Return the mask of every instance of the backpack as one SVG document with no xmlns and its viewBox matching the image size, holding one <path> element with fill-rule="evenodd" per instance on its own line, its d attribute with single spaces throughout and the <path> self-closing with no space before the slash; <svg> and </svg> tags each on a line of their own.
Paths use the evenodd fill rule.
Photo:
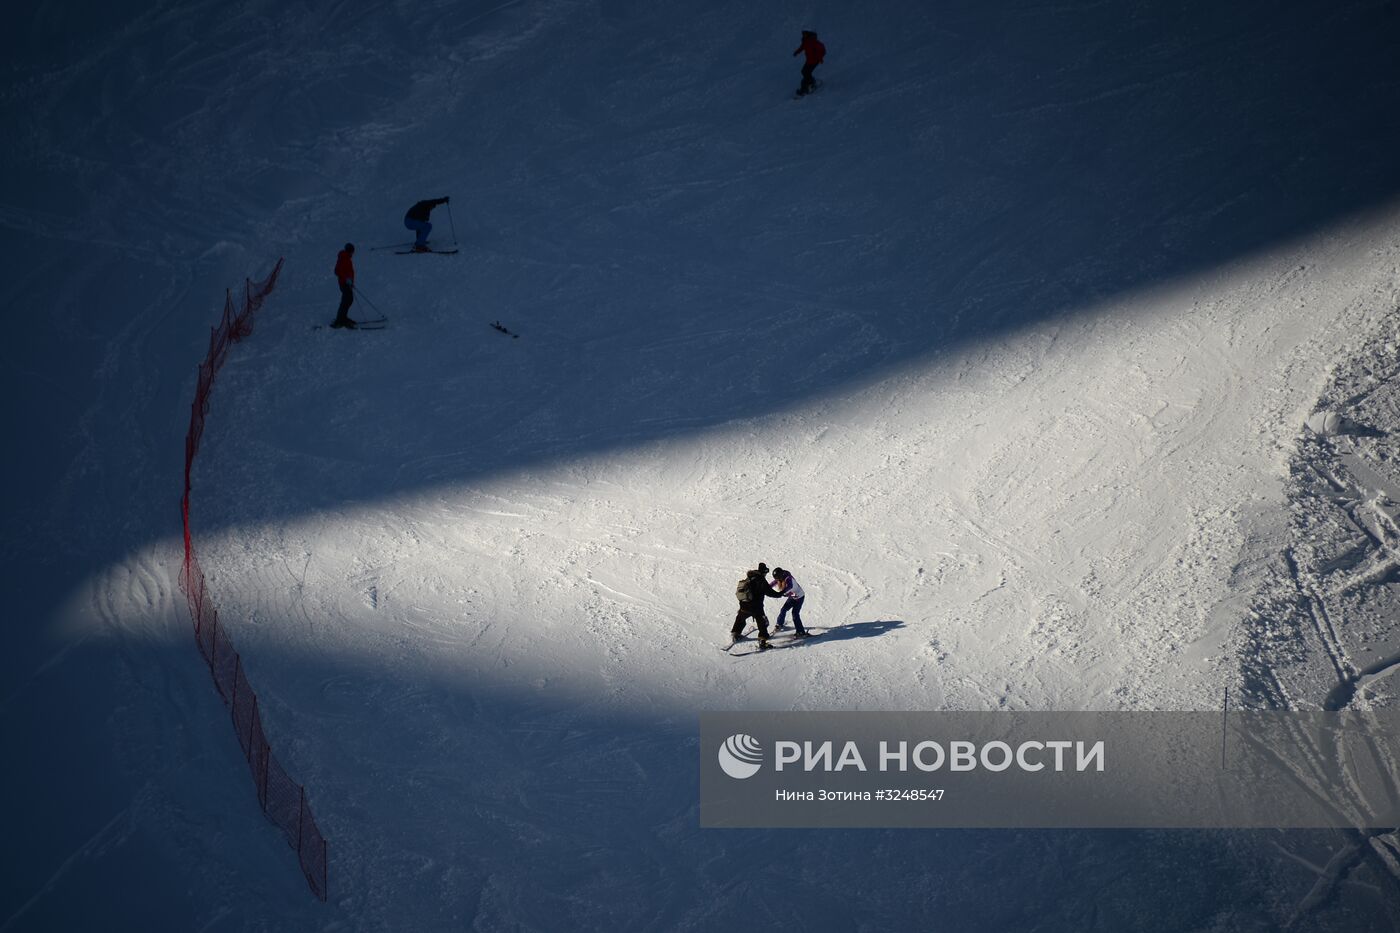
<svg viewBox="0 0 1400 933">
<path fill-rule="evenodd" d="M 740 603 L 748 603 L 752 601 L 751 580 L 747 575 L 740 580 L 737 586 L 735 595 Z"/>
</svg>

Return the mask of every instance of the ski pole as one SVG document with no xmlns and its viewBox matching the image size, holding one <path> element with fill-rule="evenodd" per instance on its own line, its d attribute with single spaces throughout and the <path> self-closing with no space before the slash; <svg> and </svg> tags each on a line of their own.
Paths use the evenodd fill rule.
<svg viewBox="0 0 1400 933">
<path fill-rule="evenodd" d="M 384 314 L 374 303 L 373 301 L 368 298 L 356 284 L 354 288 L 356 295 L 361 298 L 377 313 L 383 316 Z"/>
<path fill-rule="evenodd" d="M 454 221 L 449 200 L 446 206 L 448 207 L 449 221 L 452 232 L 454 246 L 458 245 L 457 236 L 455 230 L 455 221 Z"/>
</svg>

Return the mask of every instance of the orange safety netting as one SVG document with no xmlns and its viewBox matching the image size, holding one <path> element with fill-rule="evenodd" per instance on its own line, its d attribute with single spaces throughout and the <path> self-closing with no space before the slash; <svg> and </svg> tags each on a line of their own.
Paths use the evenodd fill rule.
<svg viewBox="0 0 1400 933">
<path fill-rule="evenodd" d="M 213 384 L 232 344 L 252 334 L 253 316 L 274 287 L 283 264 L 281 259 L 263 282 L 246 282 L 240 309 L 229 291 L 220 325 L 212 331 L 208 355 L 199 368 L 198 382 L 186 442 L 184 490 L 181 501 L 184 541 L 184 561 L 180 579 L 193 621 L 196 641 L 224 701 L 230 708 L 235 732 L 253 776 L 259 802 L 266 816 L 279 827 L 296 851 L 303 872 L 313 892 L 324 902 L 327 898 L 327 843 L 312 815 L 304 788 L 290 777 L 274 756 L 262 725 L 257 700 L 239 656 L 222 627 L 192 543 L 190 520 L 191 471 L 203 432 Z"/>
</svg>

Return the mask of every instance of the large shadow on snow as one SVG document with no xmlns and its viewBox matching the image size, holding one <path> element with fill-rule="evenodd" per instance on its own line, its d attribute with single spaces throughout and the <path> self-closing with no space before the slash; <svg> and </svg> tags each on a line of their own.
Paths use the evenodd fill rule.
<svg viewBox="0 0 1400 933">
<path fill-rule="evenodd" d="M 134 761 L 157 759 L 171 776 L 143 787 L 130 826 L 107 845 L 89 846 L 73 871 L 48 878 L 68 853 L 50 835 L 8 879 L 1 917 L 50 883 L 27 910 L 17 929 L 146 929 L 166 913 L 188 928 L 296 930 L 328 928 L 713 930 L 717 929 L 1059 931 L 1275 929 L 1311 886 L 1343 834 L 1327 832 L 700 830 L 698 772 L 698 725 L 693 717 L 608 710 L 565 688 L 533 689 L 513 671 L 494 676 L 437 666 L 434 652 L 414 653 L 388 671 L 377 657 L 262 649 L 248 668 L 273 748 L 293 778 L 306 784 L 309 802 L 330 844 L 330 902 L 322 906 L 306 892 L 292 852 L 277 829 L 263 819 L 228 718 L 192 645 L 150 646 L 139 685 L 127 698 L 126 754 Z M 1385 927 L 1388 920 L 1366 875 L 1313 917 L 1317 931 Z M 175 863 L 126 894 L 91 896 L 127 880 L 121 863 L 143 839 Z M 44 814 L 21 807 L 13 830 L 25 837 Z M 93 665 L 110 663 L 108 645 L 82 648 Z M 163 904 L 165 887 L 180 893 L 179 905 Z"/>
<path fill-rule="evenodd" d="M 986 11 L 984 3 L 929 14 L 910 8 L 902 28 L 861 29 L 837 15 L 823 96 L 795 105 L 771 97 L 787 72 L 737 61 L 725 73 L 676 71 L 697 89 L 686 105 L 657 103 L 668 67 L 626 98 L 647 114 L 639 128 L 621 121 L 622 81 L 647 62 L 606 58 L 585 69 L 590 93 L 570 88 L 540 107 L 553 136 L 522 122 L 496 132 L 497 159 L 477 160 L 473 212 L 500 222 L 471 232 L 461 256 L 365 260 L 361 279 L 396 320 L 390 332 L 350 337 L 378 345 L 306 343 L 305 324 L 329 315 L 335 297 L 322 274 L 300 280 L 293 265 L 270 317 L 294 308 L 275 355 L 258 364 L 301 379 L 282 395 L 294 426 L 278 438 L 296 495 L 269 497 L 252 520 L 339 506 L 614 451 L 846 395 L 895 370 L 971 346 L 993 349 L 1010 335 L 1147 286 L 1165 284 L 1279 247 L 1349 217 L 1393 203 L 1400 190 L 1400 86 L 1388 38 L 1399 21 L 1393 4 L 1191 4 Z M 299 483 L 297 458 L 342 460 L 344 470 Z M 528 67 L 504 63 L 493 75 L 534 88 Z M 487 322 L 500 318 L 525 336 L 492 344 Z M 363 209 L 370 218 L 403 210 L 389 193 Z M 459 360 L 441 354 L 444 343 L 466 346 Z"/>
<path fill-rule="evenodd" d="M 1316 877 L 1273 842 L 1320 863 L 1342 834 L 1112 831 L 792 831 L 699 829 L 697 756 L 715 752 L 698 747 L 698 725 L 692 717 L 603 710 L 567 689 L 531 689 L 510 673 L 490 679 L 434 668 L 432 652 L 390 674 L 373 657 L 273 655 L 258 677 L 300 739 L 289 763 L 322 803 L 318 812 L 342 861 L 332 885 L 372 886 L 378 876 L 404 886 L 392 896 L 406 910 L 423 910 L 410 926 L 425 930 L 476 911 L 482 926 L 677 929 L 751 928 L 818 930 L 882 929 L 1043 930 L 1207 929 L 1217 920 L 1230 929 L 1264 929 L 1277 923 L 1279 906 L 1297 903 Z M 1371 896 L 1347 894 L 1342 912 L 1383 920 L 1385 909 Z M 1343 927 L 1324 909 L 1317 929 Z M 356 861 L 375 874 L 357 874 Z"/>
<path fill-rule="evenodd" d="M 636 39 L 675 34 L 667 9 L 620 0 L 541 32 L 570 46 L 569 82 L 527 53 L 486 57 L 466 78 L 538 101 L 527 109 L 478 94 L 436 132 L 421 128 L 383 158 L 406 188 L 344 199 L 344 226 L 309 243 L 265 244 L 291 261 L 258 334 L 258 358 L 237 350 L 235 364 L 307 374 L 300 394 L 287 392 L 274 475 L 252 482 L 285 486 L 236 520 L 280 518 L 644 444 L 851 393 L 897 368 L 1006 336 L 1144 286 L 1173 282 L 1285 244 L 1400 196 L 1400 81 L 1393 63 L 1394 2 L 1038 6 L 885 4 L 879 17 L 833 5 L 814 10 L 832 49 L 822 96 L 796 104 L 784 99 L 796 68 L 770 51 L 787 26 L 739 4 L 701 13 L 696 32 L 726 37 L 704 46 L 710 65 Z M 201 298 L 204 278 L 169 285 L 170 261 L 94 244 L 91 274 L 64 278 L 65 260 L 8 232 L 28 268 L 4 293 L 13 308 L 58 310 L 17 316 L 25 345 L 71 363 L 72 378 L 18 366 L 5 369 L 8 394 L 37 401 L 8 409 L 9 434 L 40 437 L 35 459 L 9 465 L 15 487 L 51 491 L 58 504 L 25 517 L 41 534 L 91 514 L 85 495 L 106 510 L 87 556 L 99 567 L 127 552 L 141 528 L 176 528 L 166 497 L 177 493 L 181 436 L 193 372 L 226 275 Z M 362 283 L 396 316 L 395 331 L 341 338 L 383 340 L 374 350 L 310 340 L 306 326 L 331 314 L 337 296 L 324 266 L 344 238 L 402 238 L 397 216 L 423 189 L 469 188 L 460 217 L 465 251 L 426 273 L 419 257 L 392 257 L 362 266 Z M 88 472 L 59 485 L 75 441 L 31 409 L 81 419 L 93 371 L 141 383 L 139 396 L 110 389 L 110 408 L 84 419 L 91 450 L 126 440 L 138 410 L 169 420 L 168 434 L 146 438 L 147 462 L 169 466 L 168 479 Z M 355 164 L 321 165 L 291 125 L 265 137 L 269 158 L 296 161 L 297 180 L 243 180 L 236 203 L 273 213 L 284 197 L 312 195 Z M 355 35 L 380 35 L 379 48 L 412 35 L 430 60 L 528 13 L 528 3 L 486 20 L 437 22 L 425 33 L 402 12 L 368 7 Z M 62 195 L 63 209 L 81 218 L 84 192 L 24 149 L 3 184 L 6 200 L 25 206 Z M 141 325 L 113 354 L 110 340 L 130 325 L 109 309 L 112 295 L 148 295 L 158 282 L 161 308 L 178 308 L 183 341 L 151 345 L 170 320 Z M 420 371 L 424 351 L 442 343 L 491 341 L 497 317 L 525 335 L 438 373 Z M 207 246 L 193 210 L 218 201 L 216 179 L 199 198 L 159 187 L 194 255 Z M 402 103 L 364 93 L 347 102 L 343 118 L 366 123 L 400 114 Z M 252 81 L 240 106 L 276 110 L 277 74 Z M 210 419 L 267 416 L 243 411 L 220 387 Z M 141 111 L 148 130 L 183 112 Z M 198 518 L 205 531 L 226 520 L 206 503 Z M 314 115 L 317 102 L 293 98 L 281 106 Z M 314 10 L 284 29 L 322 27 Z M 114 93 L 146 79 L 113 74 Z M 140 192 L 139 165 L 121 186 Z M 57 104 L 85 101 L 78 85 Z M 159 31 L 130 41 L 160 45 Z"/>
</svg>

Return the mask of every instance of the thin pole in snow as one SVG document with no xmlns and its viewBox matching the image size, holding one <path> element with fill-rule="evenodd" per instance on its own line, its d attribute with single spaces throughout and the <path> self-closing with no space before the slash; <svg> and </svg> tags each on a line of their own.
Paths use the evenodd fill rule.
<svg viewBox="0 0 1400 933">
<path fill-rule="evenodd" d="M 1229 689 L 1227 684 L 1224 693 L 1224 699 L 1222 709 L 1222 732 L 1221 755 L 1221 770 L 1226 770 L 1226 749 L 1228 710 Z"/>
<path fill-rule="evenodd" d="M 358 285 L 353 285 L 356 296 L 362 298 L 374 311 L 382 316 L 383 312 L 364 294 Z"/>
<path fill-rule="evenodd" d="M 454 246 L 458 245 L 457 236 L 455 230 L 455 222 L 453 219 L 450 203 L 450 201 L 446 204 L 449 216 L 449 221 L 452 232 Z"/>
</svg>

